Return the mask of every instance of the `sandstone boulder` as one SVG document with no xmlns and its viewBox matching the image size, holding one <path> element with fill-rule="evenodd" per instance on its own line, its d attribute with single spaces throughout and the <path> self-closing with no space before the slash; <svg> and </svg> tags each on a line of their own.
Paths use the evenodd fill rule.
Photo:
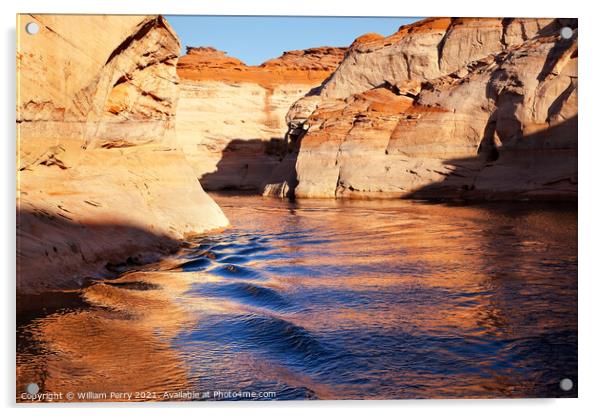
<svg viewBox="0 0 602 416">
<path fill-rule="evenodd" d="M 177 36 L 161 16 L 102 16 L 18 15 L 17 178 L 17 289 L 19 293 L 34 293 L 59 287 L 68 287 L 108 271 L 106 267 L 126 261 L 135 262 L 145 261 L 174 248 L 183 237 L 226 227 L 229 223 L 220 209 L 202 190 L 175 139 L 174 116 L 178 93 L 176 66 L 180 45 Z M 36 35 L 28 35 L 23 28 L 31 20 L 41 27 Z"/>
</svg>

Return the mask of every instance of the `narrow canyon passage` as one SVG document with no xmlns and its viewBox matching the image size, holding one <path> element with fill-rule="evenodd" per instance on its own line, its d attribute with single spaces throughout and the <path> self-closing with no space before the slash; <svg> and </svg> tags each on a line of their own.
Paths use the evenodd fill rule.
<svg viewBox="0 0 602 416">
<path fill-rule="evenodd" d="M 360 399 L 523 397 L 576 397 L 577 389 L 561 391 L 558 381 L 568 378 L 577 383 L 577 273 L 578 27 L 576 19 L 476 18 L 423 18 L 388 34 L 359 34 L 352 43 L 292 50 L 254 66 L 211 46 L 184 46 L 168 18 L 161 16 L 78 16 L 20 15 L 19 20 L 38 22 L 42 31 L 34 37 L 21 33 L 17 61 L 19 67 L 17 201 L 17 401 L 32 382 L 44 393 L 78 392 L 77 401 Z M 77 28 L 89 27 L 81 37 L 68 36 Z M 80 68 L 77 77 L 66 79 L 72 68 Z"/>
<path fill-rule="evenodd" d="M 193 239 L 179 253 L 159 263 L 127 270 L 117 279 L 98 281 L 81 290 L 54 293 L 56 307 L 44 304 L 36 314 L 20 317 L 17 359 L 18 389 L 35 379 L 48 391 L 144 391 L 159 394 L 137 400 L 178 400 L 180 390 L 211 391 L 210 399 L 229 399 L 213 395 L 215 391 L 274 392 L 270 399 L 321 398 L 520 397 L 553 397 L 575 394 L 559 392 L 557 382 L 567 376 L 577 381 L 577 281 L 576 211 L 572 205 L 508 204 L 453 205 L 408 201 L 349 201 L 311 200 L 295 202 L 254 196 L 212 195 L 231 221 L 232 227 L 222 233 Z"/>
</svg>

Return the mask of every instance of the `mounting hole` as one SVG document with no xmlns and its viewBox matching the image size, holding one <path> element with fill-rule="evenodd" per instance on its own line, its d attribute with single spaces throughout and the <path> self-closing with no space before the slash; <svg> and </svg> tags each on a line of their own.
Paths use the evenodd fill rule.
<svg viewBox="0 0 602 416">
<path fill-rule="evenodd" d="M 39 30 L 40 29 L 38 24 L 34 22 L 30 22 L 26 24 L 25 29 L 28 34 L 33 35 L 37 34 Z"/>
<path fill-rule="evenodd" d="M 559 384 L 561 390 L 565 391 L 569 391 L 572 390 L 573 386 L 573 382 L 572 380 L 568 378 L 565 378 L 561 380 Z"/>
<path fill-rule="evenodd" d="M 39 390 L 39 386 L 35 383 L 31 383 L 27 385 L 26 390 L 28 394 L 34 395 L 38 393 L 40 389 Z"/>
<path fill-rule="evenodd" d="M 563 27 L 560 31 L 560 37 L 566 40 L 571 39 L 573 36 L 573 30 L 569 27 Z"/>
</svg>

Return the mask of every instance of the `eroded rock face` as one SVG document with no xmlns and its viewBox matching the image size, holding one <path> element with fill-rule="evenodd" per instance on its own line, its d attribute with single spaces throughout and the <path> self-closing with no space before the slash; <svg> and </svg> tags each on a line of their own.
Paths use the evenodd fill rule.
<svg viewBox="0 0 602 416">
<path fill-rule="evenodd" d="M 267 182 L 282 183 L 281 172 L 288 174 L 292 170 L 276 169 L 286 154 L 286 144 L 285 137 L 288 127 L 285 116 L 291 104 L 316 87 L 334 71 L 343 57 L 345 48 L 322 47 L 305 50 L 285 52 L 281 57 L 270 60 L 258 66 L 249 66 L 221 51 L 208 47 L 187 48 L 187 55 L 180 58 L 178 64 L 181 92 L 177 110 L 176 128 L 179 141 L 204 188 L 210 190 L 232 189 L 262 191 Z"/>
<path fill-rule="evenodd" d="M 458 70 L 470 62 L 500 51 L 510 46 L 520 44 L 545 29 L 553 30 L 556 25 L 553 19 L 446 18 L 429 18 L 412 24 L 403 26 L 393 35 L 386 37 L 371 35 L 360 37 L 352 44 L 346 57 L 339 68 L 325 84 L 320 93 L 324 98 L 341 98 L 389 83 L 393 84 L 412 80 L 419 81 L 436 78 Z"/>
<path fill-rule="evenodd" d="M 427 19 L 404 27 L 388 38 L 370 36 L 356 40 L 339 68 L 320 90 L 297 101 L 286 116 L 289 126 L 299 145 L 295 169 L 295 196 L 303 198 L 321 197 L 382 198 L 412 197 L 515 198 L 548 198 L 575 199 L 577 191 L 577 21 L 544 19 Z M 560 39 L 559 29 L 566 25 L 574 28 L 573 39 Z"/>
<path fill-rule="evenodd" d="M 53 288 L 70 286 L 98 273 L 107 272 L 106 265 L 147 260 L 176 247 L 179 240 L 186 236 L 225 227 L 229 223 L 220 209 L 203 191 L 176 142 L 174 131 L 174 116 L 178 93 L 176 65 L 180 45 L 177 36 L 161 16 L 92 16 L 20 15 L 18 23 L 18 84 L 17 117 L 18 145 L 17 256 L 18 272 L 17 289 L 19 293 L 34 293 Z M 41 30 L 34 36 L 28 35 L 23 28 L 28 21 L 37 21 Z"/>
</svg>

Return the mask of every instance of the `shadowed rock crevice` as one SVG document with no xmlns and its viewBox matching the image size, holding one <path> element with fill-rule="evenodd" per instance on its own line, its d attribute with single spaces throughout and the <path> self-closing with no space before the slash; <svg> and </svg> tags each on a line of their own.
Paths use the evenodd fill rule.
<svg viewBox="0 0 602 416">
<path fill-rule="evenodd" d="M 217 163 L 214 171 L 203 174 L 199 180 L 204 189 L 211 191 L 219 191 L 232 190 L 251 191 L 262 195 L 264 186 L 271 176 L 273 172 L 289 153 L 286 139 L 278 138 L 273 138 L 268 141 L 260 139 L 232 139 L 221 152 L 221 158 Z"/>
</svg>

